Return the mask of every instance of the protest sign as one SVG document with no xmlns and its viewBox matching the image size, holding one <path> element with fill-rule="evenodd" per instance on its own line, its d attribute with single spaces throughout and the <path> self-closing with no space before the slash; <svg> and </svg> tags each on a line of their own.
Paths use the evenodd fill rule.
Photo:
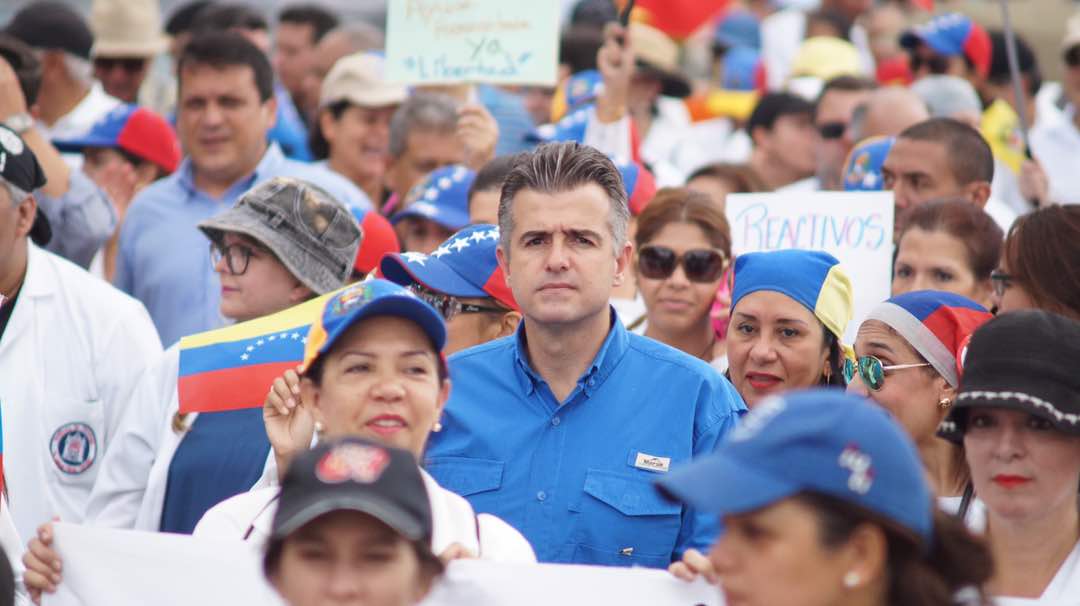
<svg viewBox="0 0 1080 606">
<path fill-rule="evenodd" d="M 558 2 L 509 2 L 505 0 L 396 0 L 388 5 L 386 48 L 387 80 L 412 84 L 450 84 L 475 82 L 554 85 L 556 80 L 559 32 Z"/>
<path fill-rule="evenodd" d="M 261 574 L 261 555 L 251 543 L 182 535 L 98 528 L 59 523 L 55 525 L 55 546 L 64 564 L 63 579 L 56 594 L 46 594 L 44 606 L 187 606 L 275 606 L 283 604 Z M 719 590 L 702 582 L 685 583 L 660 570 L 567 565 L 497 563 L 479 560 L 453 561 L 446 574 L 421 606 L 536 606 L 615 603 L 624 605 L 723 606 Z"/>
<path fill-rule="evenodd" d="M 761 194 L 732 194 L 726 198 L 726 213 L 731 229 L 733 254 L 796 248 L 826 251 L 836 257 L 851 279 L 854 291 L 854 316 L 846 332 L 845 339 L 848 344 L 853 342 L 859 325 L 873 307 L 890 296 L 891 275 L 893 247 L 892 242 L 894 215 L 892 192 L 781 192 Z"/>
</svg>

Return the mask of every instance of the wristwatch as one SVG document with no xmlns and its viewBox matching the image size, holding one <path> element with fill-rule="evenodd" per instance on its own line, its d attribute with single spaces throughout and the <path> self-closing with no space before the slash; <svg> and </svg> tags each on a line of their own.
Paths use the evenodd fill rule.
<svg viewBox="0 0 1080 606">
<path fill-rule="evenodd" d="M 22 134 L 34 126 L 34 119 L 28 112 L 19 112 L 3 120 L 3 125 L 20 135 Z"/>
</svg>

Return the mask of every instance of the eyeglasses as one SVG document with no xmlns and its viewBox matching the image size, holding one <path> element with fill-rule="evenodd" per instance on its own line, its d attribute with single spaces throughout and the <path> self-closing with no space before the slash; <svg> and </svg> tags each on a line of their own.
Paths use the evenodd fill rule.
<svg viewBox="0 0 1080 606">
<path fill-rule="evenodd" d="M 1064 53 L 1064 61 L 1068 67 L 1073 68 L 1080 67 L 1080 45 L 1075 45 Z"/>
<path fill-rule="evenodd" d="M 851 383 L 857 371 L 861 380 L 870 390 L 877 391 L 883 388 L 885 374 L 892 371 L 930 366 L 930 363 L 905 364 L 885 366 L 876 356 L 864 356 L 858 358 L 857 362 L 850 359 L 845 359 L 843 371 L 847 383 Z"/>
<path fill-rule="evenodd" d="M 1003 297 L 1006 290 L 1011 287 L 1014 277 L 1003 271 L 995 269 L 990 273 L 990 278 L 993 290 L 996 296 Z"/>
<path fill-rule="evenodd" d="M 105 72 L 112 71 L 115 67 L 119 67 L 124 71 L 129 73 L 135 73 L 144 69 L 146 63 L 146 59 L 136 58 L 96 58 L 94 61 L 94 67 Z"/>
<path fill-rule="evenodd" d="M 910 64 L 912 72 L 918 72 L 924 65 L 930 74 L 939 75 L 943 75 L 947 73 L 949 69 L 949 63 L 948 58 L 936 54 L 928 57 L 915 54 L 911 56 Z"/>
<path fill-rule="evenodd" d="M 252 247 L 242 244 L 235 243 L 230 245 L 223 246 L 213 242 L 210 246 L 210 254 L 213 267 L 216 267 L 224 258 L 226 263 L 227 268 L 232 275 L 242 275 L 246 272 L 251 257 L 255 251 Z"/>
<path fill-rule="evenodd" d="M 648 245 L 641 248 L 638 253 L 638 269 L 643 276 L 649 279 L 659 280 L 668 278 L 673 274 L 677 266 L 681 264 L 688 280 L 703 283 L 717 281 L 725 269 L 727 258 L 721 251 L 709 249 L 697 249 L 688 251 L 680 255 L 668 247 Z"/>
<path fill-rule="evenodd" d="M 504 313 L 508 310 L 502 308 L 464 303 L 455 297 L 430 291 L 414 285 L 410 289 L 422 300 L 431 305 L 442 317 L 447 323 L 459 314 L 466 313 Z"/>
<path fill-rule="evenodd" d="M 830 122 L 819 125 L 817 128 L 822 139 L 833 140 L 841 138 L 847 129 L 847 124 L 843 122 Z"/>
</svg>

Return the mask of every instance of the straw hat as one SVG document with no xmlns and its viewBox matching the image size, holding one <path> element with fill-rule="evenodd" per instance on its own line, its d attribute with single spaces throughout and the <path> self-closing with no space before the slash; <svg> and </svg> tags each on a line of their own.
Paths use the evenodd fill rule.
<svg viewBox="0 0 1080 606">
<path fill-rule="evenodd" d="M 94 0 L 91 8 L 90 25 L 94 35 L 94 43 L 91 53 L 92 57 L 143 57 L 150 58 L 164 51 L 167 45 L 161 31 L 161 18 L 158 0 Z"/>
<path fill-rule="evenodd" d="M 634 22 L 629 25 L 629 36 L 633 44 L 639 69 L 657 77 L 662 83 L 661 95 L 681 98 L 688 96 L 691 91 L 689 82 L 682 72 L 679 65 L 679 46 L 660 30 L 645 24 Z"/>
</svg>

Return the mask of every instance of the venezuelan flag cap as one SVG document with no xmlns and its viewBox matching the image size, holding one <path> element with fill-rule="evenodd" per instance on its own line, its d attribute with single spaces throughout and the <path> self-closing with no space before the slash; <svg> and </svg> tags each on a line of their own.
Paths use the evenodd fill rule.
<svg viewBox="0 0 1080 606">
<path fill-rule="evenodd" d="M 906 49 L 913 50 L 920 44 L 924 44 L 937 54 L 945 57 L 962 56 L 969 60 L 979 75 L 985 77 L 989 71 L 992 53 L 992 45 L 988 32 L 969 17 L 959 13 L 948 13 L 936 17 L 904 33 L 900 39 L 901 46 Z"/>
<path fill-rule="evenodd" d="M 895 141 L 895 137 L 872 137 L 859 142 L 850 152 L 844 165 L 842 181 L 844 191 L 884 191 L 883 165 Z"/>
<path fill-rule="evenodd" d="M 903 338 L 954 388 L 959 386 L 965 350 L 973 332 L 993 317 L 986 309 L 977 303 L 963 296 L 949 292 L 926 290 L 905 293 L 892 298 L 874 308 L 865 319 L 880 321 L 893 329 Z"/>
<path fill-rule="evenodd" d="M 336 341 L 353 325 L 365 319 L 378 316 L 394 316 L 413 321 L 425 332 L 440 353 L 446 342 L 445 324 L 437 311 L 406 288 L 382 279 L 374 279 L 355 284 L 339 292 L 328 300 L 321 314 L 311 327 L 305 349 L 301 372 L 307 372 L 318 358 L 331 349 Z"/>
<path fill-rule="evenodd" d="M 771 291 L 784 294 L 810 310 L 837 339 L 841 340 L 853 314 L 853 291 L 850 279 L 841 267 L 838 260 L 827 252 L 796 249 L 747 253 L 738 256 L 736 260 L 731 310 L 735 310 L 742 298 L 757 291 Z"/>
<path fill-rule="evenodd" d="M 460 164 L 446 166 L 432 172 L 420 183 L 414 187 L 407 196 L 404 209 L 391 217 L 390 222 L 395 225 L 406 217 L 416 217 L 430 220 L 454 232 L 469 224 L 468 193 L 476 176 L 475 172 Z"/>
</svg>

